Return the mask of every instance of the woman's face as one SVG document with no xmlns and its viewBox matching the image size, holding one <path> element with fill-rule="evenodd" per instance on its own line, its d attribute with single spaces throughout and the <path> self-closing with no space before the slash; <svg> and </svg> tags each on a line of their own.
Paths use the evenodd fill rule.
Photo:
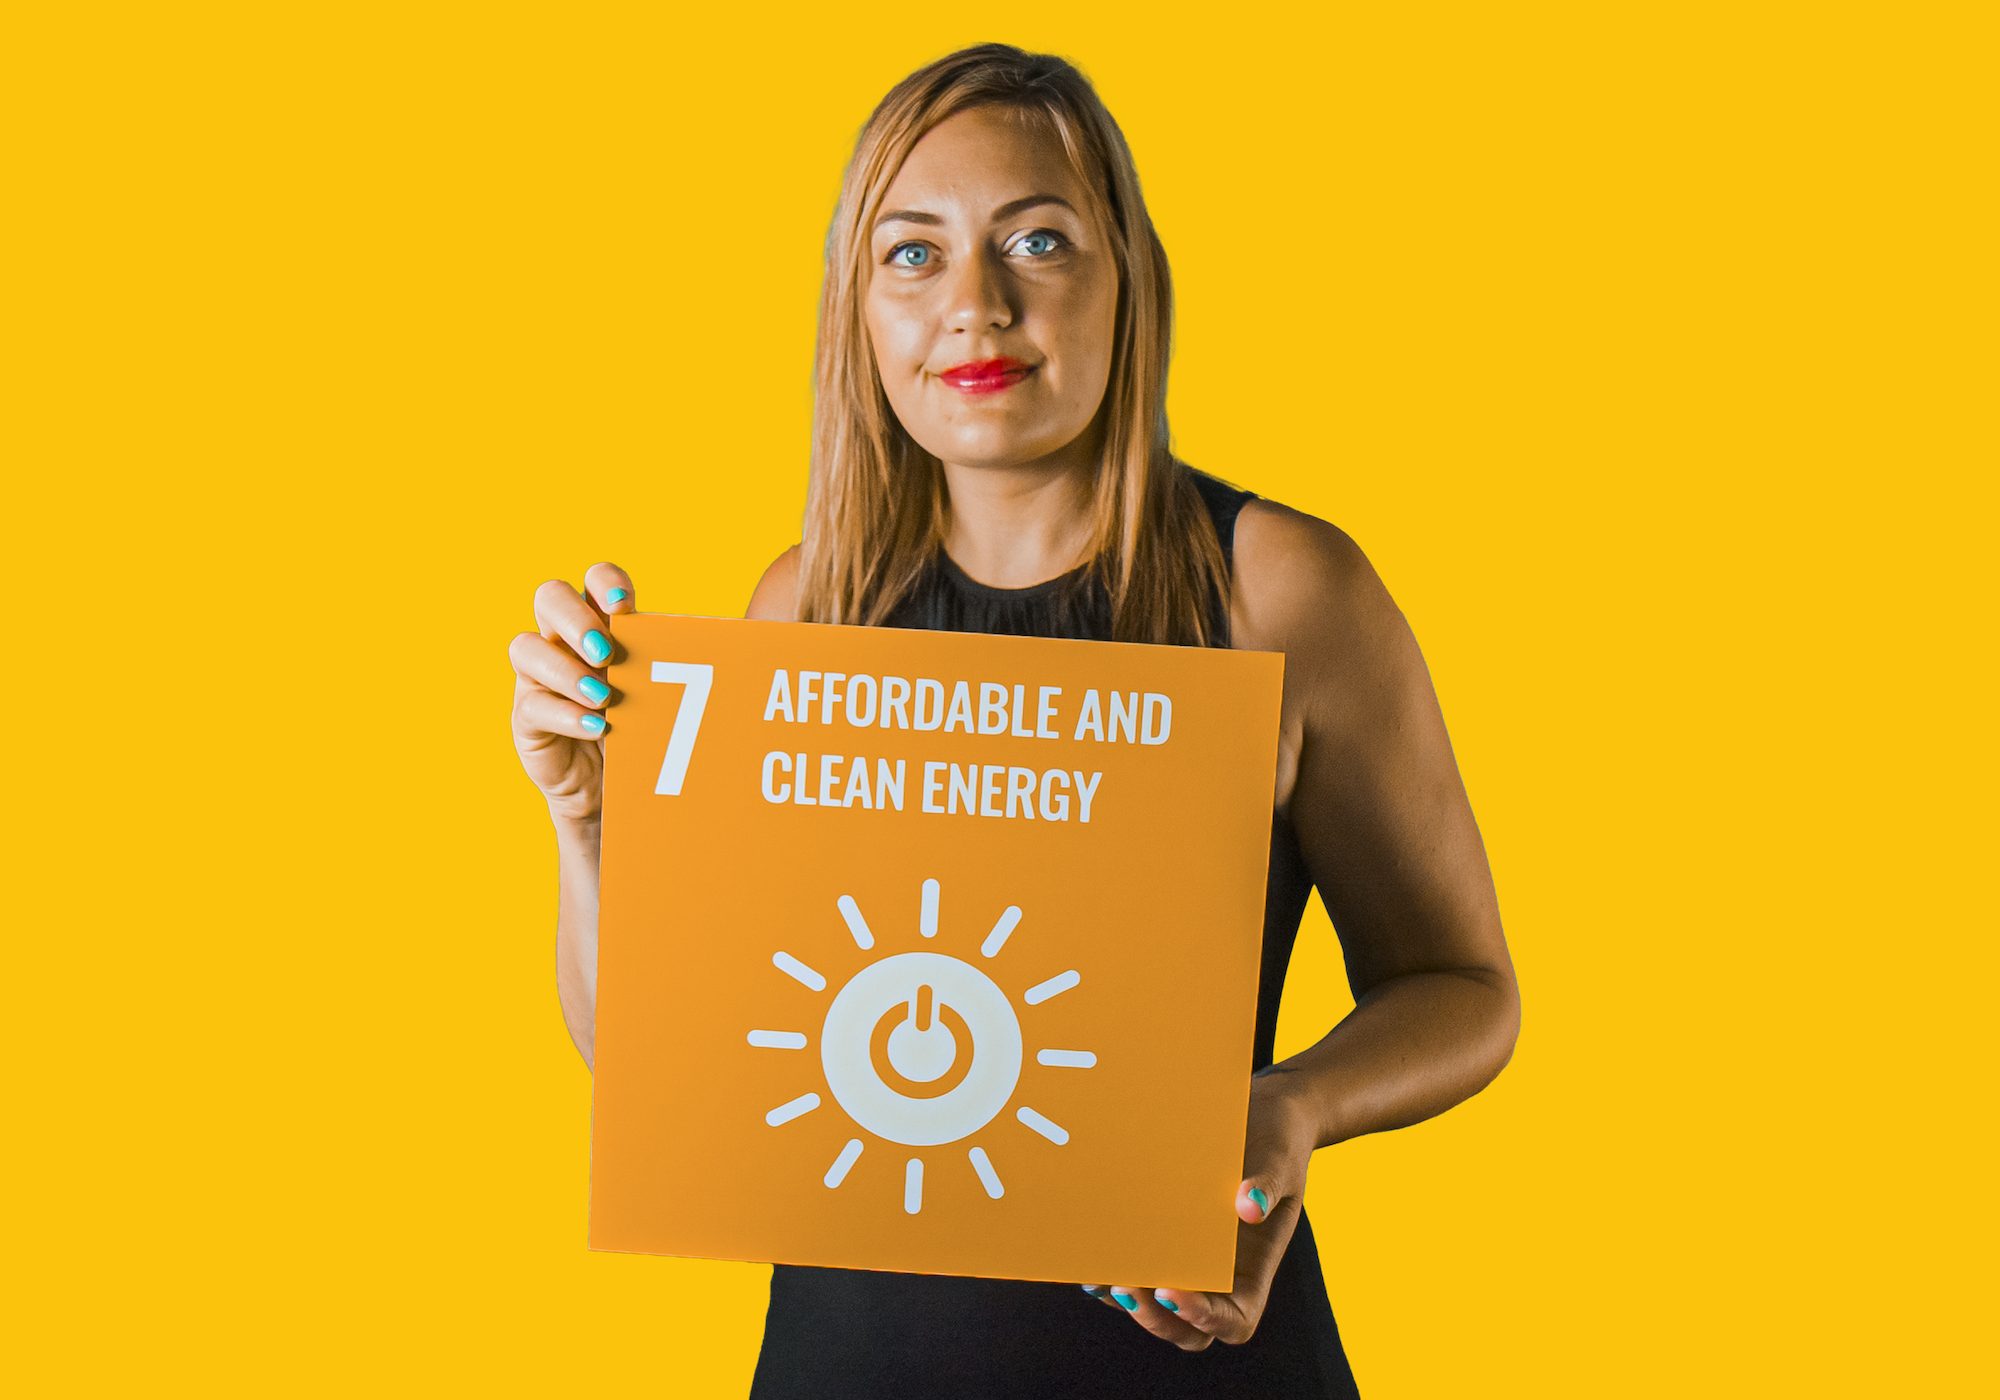
<svg viewBox="0 0 2000 1400">
<path fill-rule="evenodd" d="M 997 468 L 1048 458 L 1083 439 L 1103 399 L 1110 372 L 1118 285 L 1115 262 L 1103 232 L 1088 213 L 1091 206 L 1053 137 L 1025 129 L 1005 111 L 979 107 L 955 114 L 926 134 L 911 151 L 887 192 L 871 238 L 865 314 L 877 367 L 892 409 L 916 443 L 944 462 Z"/>
</svg>

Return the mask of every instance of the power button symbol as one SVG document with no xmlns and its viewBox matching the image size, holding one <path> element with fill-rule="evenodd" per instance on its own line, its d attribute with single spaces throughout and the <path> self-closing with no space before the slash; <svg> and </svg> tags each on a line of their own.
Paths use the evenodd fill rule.
<svg viewBox="0 0 2000 1400">
<path fill-rule="evenodd" d="M 972 1035 L 963 1017 L 949 1005 L 938 1003 L 933 986 L 923 983 L 907 1006 L 892 1007 L 877 1023 L 870 1040 L 870 1063 L 880 1081 L 905 1097 L 928 1099 L 941 1097 L 956 1089 L 970 1071 L 972 1060 Z"/>
<path fill-rule="evenodd" d="M 861 970 L 838 993 L 828 1010 L 820 1043 L 823 1068 L 835 1099 L 856 1123 L 886 1139 L 914 1147 L 954 1142 L 981 1129 L 1003 1110 L 1018 1083 L 1024 1054 L 1018 1017 L 1006 994 L 984 972 L 956 958 L 932 952 L 909 952 L 885 958 Z"/>
</svg>

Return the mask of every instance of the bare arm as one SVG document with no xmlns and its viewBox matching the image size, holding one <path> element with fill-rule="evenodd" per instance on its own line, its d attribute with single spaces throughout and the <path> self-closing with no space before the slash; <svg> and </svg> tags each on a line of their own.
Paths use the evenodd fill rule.
<svg viewBox="0 0 2000 1400">
<path fill-rule="evenodd" d="M 594 1068 L 594 1018 L 596 983 L 601 820 L 567 821 L 557 818 L 558 876 L 557 977 L 558 994 L 566 1026 L 587 1067 Z"/>
<path fill-rule="evenodd" d="M 594 1027 L 597 978 L 601 836 L 601 809 L 584 816 L 562 815 L 552 808 L 558 851 L 557 987 L 566 1026 L 587 1067 L 594 1069 Z M 755 590 L 745 615 L 752 619 L 791 620 L 794 615 L 798 546 L 791 547 L 766 570 Z"/>
<path fill-rule="evenodd" d="M 1263 1072 L 1306 1117 L 1308 1135 L 1320 1146 L 1426 1119 L 1473 1095 L 1498 1073 L 1511 1056 L 1520 1023 L 1519 994 L 1502 930 L 1493 881 L 1426 666 L 1410 629 L 1364 554 L 1345 534 L 1324 521 L 1267 502 L 1239 524 L 1239 559 L 1260 561 L 1239 574 L 1258 644 L 1287 652 L 1286 706 L 1299 737 L 1297 775 L 1289 810 L 1306 862 L 1340 936 L 1356 1007 L 1317 1043 Z"/>
<path fill-rule="evenodd" d="M 1187 1351 L 1248 1341 L 1261 1322 L 1280 1263 L 1302 1218 L 1309 1165 L 1317 1148 L 1434 1116 L 1478 1091 L 1507 1063 L 1517 1034 L 1519 1003 L 1488 866 L 1426 669 L 1405 621 L 1358 547 L 1329 523 L 1262 499 L 1248 503 L 1236 522 L 1232 646 L 1286 654 L 1276 795 L 1339 934 L 1357 1005 L 1316 1044 L 1253 1075 L 1237 1211 L 1237 1267 L 1228 1292 L 1126 1287 L 1105 1298 L 1145 1329 Z"/>
</svg>

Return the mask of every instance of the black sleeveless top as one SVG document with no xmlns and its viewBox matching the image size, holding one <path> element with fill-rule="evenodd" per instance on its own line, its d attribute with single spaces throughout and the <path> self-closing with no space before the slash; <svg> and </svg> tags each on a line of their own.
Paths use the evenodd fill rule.
<svg viewBox="0 0 2000 1400">
<path fill-rule="evenodd" d="M 1199 1353 L 1186 1353 L 1070 1284 L 774 1264 L 763 1343 L 750 1400 L 1178 1400 L 1294 1400 L 1359 1396 L 1331 1312 L 1309 1219 L 1302 1213 L 1255 1334 L 1239 1347 L 1218 1342 Z M 886 625 L 943 630 L 1104 640 L 1110 635 L 1109 600 L 1086 566 L 1024 589 L 994 588 L 971 579 L 940 550 Z M 1291 826 L 1274 811 L 1252 1072 L 1271 1064 L 1281 990 L 1311 885 Z M 1254 494 L 1192 471 L 1216 525 L 1225 560 L 1232 560 L 1235 517 Z M 1218 636 L 1227 637 L 1227 611 L 1217 599 Z M 1088 1189 L 1121 1190 L 1120 1182 L 1099 1182 Z M 1145 1189 L 1140 1171 L 1130 1187 Z"/>
</svg>

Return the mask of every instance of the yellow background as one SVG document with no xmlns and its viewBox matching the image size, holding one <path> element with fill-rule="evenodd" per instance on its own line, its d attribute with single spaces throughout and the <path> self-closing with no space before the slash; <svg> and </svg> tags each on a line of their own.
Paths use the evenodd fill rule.
<svg viewBox="0 0 2000 1400">
<path fill-rule="evenodd" d="M 759 1341 L 767 1269 L 585 1251 L 588 1080 L 553 994 L 554 846 L 510 747 L 506 649 L 540 580 L 617 559 L 649 608 L 733 614 L 800 520 L 821 244 L 843 160 L 866 111 L 895 78 L 951 47 L 994 36 L 1076 58 L 1128 132 L 1179 289 L 1171 407 L 1178 451 L 1195 464 L 1341 524 L 1372 556 L 1423 643 L 1494 866 L 1526 1005 L 1515 1061 L 1487 1092 L 1432 1123 L 1321 1152 L 1308 1191 L 1337 1318 L 1368 1397 L 1957 1394 L 1974 1385 L 1991 1280 L 1991 730 L 1992 383 L 1991 45 L 1949 6 L 1519 5 L 1154 9 L 851 7 L 812 14 L 551 6 L 16 6 L 0 25 L 7 531 L 11 577 L 8 1245 L 14 1365 L 39 1393 L 197 1378 L 207 1393 L 743 1393 Z M 1315 903 L 1291 974 L 1278 1053 L 1307 1045 L 1347 1009 L 1333 936 Z M 1147 1190 L 1144 1162 L 1080 1190 Z"/>
</svg>

